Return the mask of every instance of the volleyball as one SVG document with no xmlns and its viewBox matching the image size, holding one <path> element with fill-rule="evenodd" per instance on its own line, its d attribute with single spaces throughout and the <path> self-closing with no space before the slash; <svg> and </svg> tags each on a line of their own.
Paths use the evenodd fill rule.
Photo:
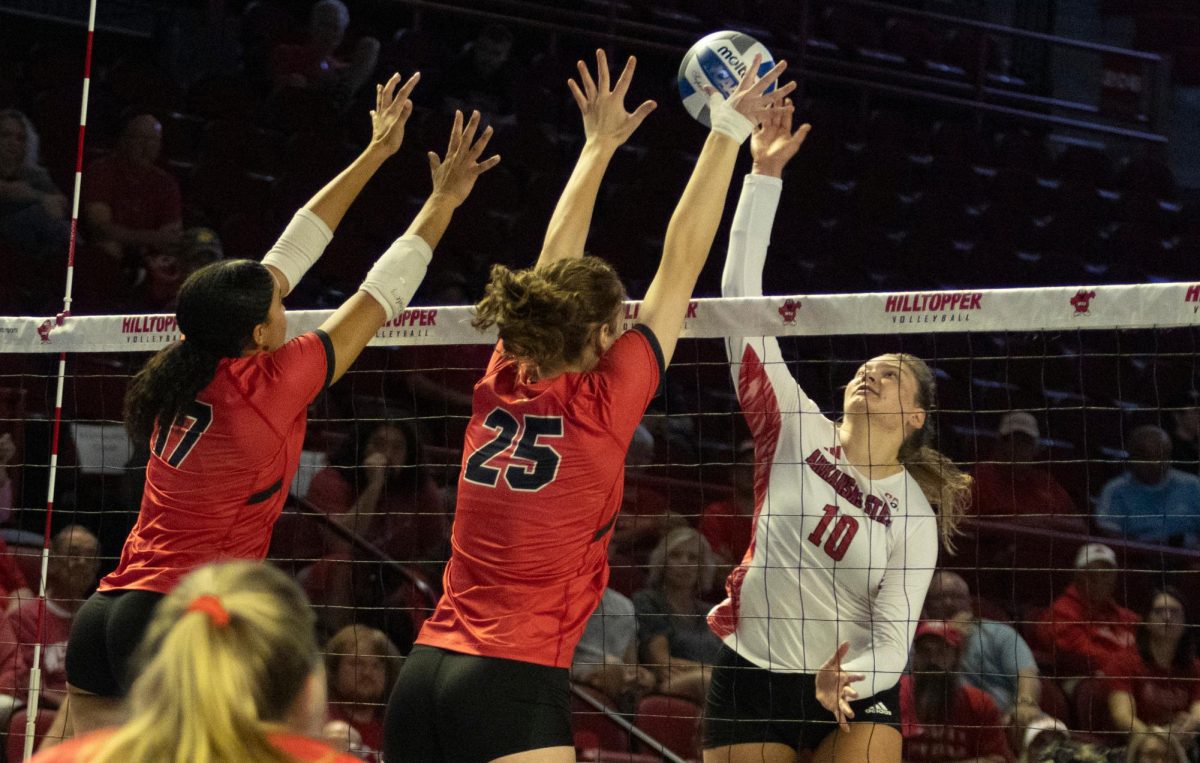
<svg viewBox="0 0 1200 763">
<path fill-rule="evenodd" d="M 756 55 L 762 56 L 758 72 L 760 76 L 771 69 L 775 63 L 771 52 L 753 37 L 739 31 L 720 31 L 708 35 L 696 42 L 683 57 L 678 74 L 678 88 L 683 105 L 690 115 L 706 127 L 711 126 L 709 115 L 708 88 L 727 98 L 735 89 Z"/>
</svg>

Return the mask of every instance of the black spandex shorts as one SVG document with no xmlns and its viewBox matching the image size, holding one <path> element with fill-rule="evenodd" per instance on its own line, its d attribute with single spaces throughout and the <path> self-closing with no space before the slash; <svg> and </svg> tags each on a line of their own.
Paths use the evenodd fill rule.
<svg viewBox="0 0 1200 763">
<path fill-rule="evenodd" d="M 724 646 L 714 664 L 707 700 L 704 748 L 708 749 L 746 743 L 780 743 L 796 749 L 816 749 L 828 734 L 837 729 L 836 717 L 817 701 L 815 691 L 815 675 L 772 672 L 752 664 Z M 895 686 L 876 695 L 851 702 L 850 706 L 855 716 L 849 723 L 877 723 L 900 729 L 899 687 Z"/>
<path fill-rule="evenodd" d="M 75 616 L 71 629 L 66 657 L 67 680 L 71 686 L 101 696 L 119 698 L 126 694 L 135 677 L 130 674 L 129 662 L 147 627 L 157 604 L 164 596 L 155 592 L 136 590 L 95 592 L 82 606 Z"/>
<path fill-rule="evenodd" d="M 501 756 L 549 747 L 572 746 L 568 670 L 505 659 L 462 654 L 418 644 L 407 657 L 386 710 L 384 752 L 387 763 L 485 763 Z"/>
</svg>

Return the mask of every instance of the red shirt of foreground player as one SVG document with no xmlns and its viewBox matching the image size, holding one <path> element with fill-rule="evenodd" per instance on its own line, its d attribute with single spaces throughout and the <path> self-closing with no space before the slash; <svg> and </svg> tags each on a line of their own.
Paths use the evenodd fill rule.
<svg viewBox="0 0 1200 763">
<path fill-rule="evenodd" d="M 416 642 L 462 653 L 568 668 L 586 622 L 600 599 L 608 579 L 607 548 L 622 499 L 625 455 L 633 434 L 657 388 L 662 370 L 661 352 L 651 332 L 640 326 L 620 336 L 589 373 L 566 373 L 544 382 L 522 382 L 517 361 L 505 356 L 500 344 L 475 390 L 472 417 L 467 429 L 452 540 L 452 556 L 444 577 L 444 595 Z"/>
</svg>

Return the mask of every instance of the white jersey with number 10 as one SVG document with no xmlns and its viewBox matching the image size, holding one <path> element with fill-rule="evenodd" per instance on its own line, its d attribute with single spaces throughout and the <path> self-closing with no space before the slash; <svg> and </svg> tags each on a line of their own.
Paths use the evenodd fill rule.
<svg viewBox="0 0 1200 763">
<path fill-rule="evenodd" d="M 835 426 L 791 377 L 775 337 L 730 338 L 726 341 L 734 383 L 755 443 L 755 510 L 752 542 L 741 564 L 731 573 L 726 586 L 728 597 L 709 614 L 710 627 L 743 658 L 763 668 L 783 672 L 815 673 L 844 640 L 851 645 L 842 669 L 865 674 L 866 679 L 855 687 L 863 698 L 895 686 L 905 666 L 919 616 L 938 556 L 937 518 L 918 485 L 906 470 L 887 478 L 871 480 L 846 461 Z M 721 290 L 725 297 L 762 296 L 762 271 L 781 186 L 779 179 L 750 175 L 746 179 L 733 226 Z"/>
</svg>

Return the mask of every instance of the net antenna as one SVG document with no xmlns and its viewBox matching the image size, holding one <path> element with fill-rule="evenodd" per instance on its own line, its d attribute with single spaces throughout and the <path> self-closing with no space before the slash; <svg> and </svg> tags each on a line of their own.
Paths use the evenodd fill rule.
<svg viewBox="0 0 1200 763">
<path fill-rule="evenodd" d="M 43 534 L 38 594 L 37 636 L 35 640 L 26 705 L 27 709 L 25 733 L 22 759 L 29 759 L 33 755 L 41 689 L 41 656 L 45 634 L 46 592 L 49 553 L 58 461 L 67 352 L 63 350 L 59 355 L 57 373 L 46 504 L 47 508 Z M 66 279 L 62 311 L 54 319 L 56 325 L 61 326 L 70 315 L 72 296 L 82 172 L 97 0 L 90 0 L 86 36 L 86 49 L 82 82 L 82 93 L 72 200 Z"/>
</svg>

